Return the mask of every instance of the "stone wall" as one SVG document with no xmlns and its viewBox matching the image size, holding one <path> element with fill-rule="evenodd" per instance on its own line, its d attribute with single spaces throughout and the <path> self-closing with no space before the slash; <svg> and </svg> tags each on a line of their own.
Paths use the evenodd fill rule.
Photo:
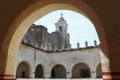
<svg viewBox="0 0 120 80">
<path fill-rule="evenodd" d="M 65 49 L 69 48 L 69 43 L 70 45 L 69 40 L 69 34 L 68 33 L 64 33 L 64 35 L 62 31 L 55 31 L 51 33 L 48 32 L 46 27 L 42 26 L 43 25 L 38 25 L 32 24 L 26 34 L 25 34 L 23 39 L 22 42 L 23 43 L 30 45 L 34 47 L 36 47 L 40 49 L 42 49 L 48 51 L 53 51 L 61 49 Z M 65 35 L 67 36 L 64 36 Z"/>
<path fill-rule="evenodd" d="M 80 63 L 84 63 L 85 64 L 89 67 L 91 76 L 91 78 L 96 78 L 97 76 L 96 74 L 98 73 L 96 72 L 98 65 L 101 63 L 100 58 L 100 51 L 99 47 L 94 48 L 82 49 L 74 49 L 62 51 L 54 52 L 49 52 L 43 51 L 39 49 L 37 49 L 33 47 L 23 44 L 21 44 L 19 50 L 17 60 L 16 66 L 16 70 L 14 71 L 16 71 L 19 64 L 24 61 L 28 63 L 29 63 L 30 66 L 29 66 L 31 70 L 31 72 L 29 76 L 33 78 L 34 78 L 35 74 L 34 75 L 35 71 L 35 68 L 36 70 L 37 65 L 41 64 L 43 68 L 43 74 L 44 78 L 51 78 L 51 72 L 53 68 L 55 65 L 59 65 L 59 64 L 63 66 L 65 68 L 66 72 L 66 77 L 68 78 L 72 78 L 72 71 L 75 65 Z"/>
</svg>

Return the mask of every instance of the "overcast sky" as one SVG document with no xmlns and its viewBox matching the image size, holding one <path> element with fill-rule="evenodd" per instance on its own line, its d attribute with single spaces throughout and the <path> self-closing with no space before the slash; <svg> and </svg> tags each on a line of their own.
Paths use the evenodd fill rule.
<svg viewBox="0 0 120 80">
<path fill-rule="evenodd" d="M 68 25 L 68 32 L 70 35 L 70 42 L 72 46 L 72 48 L 76 48 L 76 46 L 77 42 L 79 42 L 81 47 L 83 47 L 86 45 L 84 44 L 86 40 L 87 42 L 88 40 L 88 45 L 91 46 L 95 45 L 94 44 L 93 41 L 96 40 L 98 45 L 100 42 L 99 43 L 99 39 L 94 26 L 91 22 L 90 20 L 89 20 L 84 16 L 79 13 L 73 11 L 65 10 L 56 10 L 58 11 L 54 11 L 41 18 L 35 22 L 35 24 L 39 24 L 44 26 L 48 28 L 48 32 L 50 33 L 54 31 L 55 31 L 55 24 L 59 19 L 61 17 L 61 13 L 63 13 L 63 16 L 66 21 L 67 21 Z"/>
</svg>

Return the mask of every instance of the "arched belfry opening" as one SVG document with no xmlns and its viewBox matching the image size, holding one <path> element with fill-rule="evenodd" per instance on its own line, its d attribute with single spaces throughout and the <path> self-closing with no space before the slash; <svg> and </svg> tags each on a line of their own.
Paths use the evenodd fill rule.
<svg viewBox="0 0 120 80">
<path fill-rule="evenodd" d="M 62 31 L 62 27 L 60 25 L 59 27 L 60 31 Z"/>
<path fill-rule="evenodd" d="M 26 62 L 22 62 L 17 66 L 16 73 L 16 78 L 30 78 L 30 73 L 31 75 L 30 71 L 30 67 L 28 63 Z"/>
<path fill-rule="evenodd" d="M 35 78 L 44 78 L 44 71 L 42 65 L 38 65 L 35 70 Z"/>
<path fill-rule="evenodd" d="M 53 67 L 51 71 L 51 78 L 66 78 L 66 72 L 65 68 L 61 65 L 57 65 Z"/>
<path fill-rule="evenodd" d="M 72 78 L 90 78 L 91 76 L 90 68 L 85 64 L 83 63 L 79 63 L 75 65 L 72 69 Z"/>
</svg>

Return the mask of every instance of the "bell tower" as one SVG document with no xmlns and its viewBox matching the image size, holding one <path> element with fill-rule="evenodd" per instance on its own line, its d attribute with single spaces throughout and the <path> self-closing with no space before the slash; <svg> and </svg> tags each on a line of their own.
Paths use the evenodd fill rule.
<svg viewBox="0 0 120 80">
<path fill-rule="evenodd" d="M 61 17 L 59 19 L 55 24 L 56 30 L 56 32 L 58 32 L 60 36 L 60 40 L 59 40 L 61 47 L 61 49 L 66 49 L 70 47 L 69 38 L 69 34 L 67 33 L 67 29 L 68 25 L 65 19 L 64 18 L 62 13 L 61 12 Z"/>
<path fill-rule="evenodd" d="M 61 16 L 59 20 L 55 23 L 56 29 L 56 31 L 60 31 L 64 33 L 67 33 L 67 29 L 68 25 L 65 19 L 64 18 L 62 13 L 61 12 Z"/>
</svg>

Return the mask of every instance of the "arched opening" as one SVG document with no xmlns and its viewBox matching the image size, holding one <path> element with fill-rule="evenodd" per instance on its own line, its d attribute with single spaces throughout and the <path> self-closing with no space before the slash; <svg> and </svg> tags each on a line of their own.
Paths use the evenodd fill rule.
<svg viewBox="0 0 120 80">
<path fill-rule="evenodd" d="M 43 69 L 42 65 L 38 65 L 36 68 L 35 73 L 35 78 L 44 78 L 44 74 L 43 76 L 44 72 L 43 74 Z"/>
<path fill-rule="evenodd" d="M 61 65 L 57 65 L 53 67 L 51 73 L 51 78 L 66 78 L 66 72 L 65 68 Z"/>
<path fill-rule="evenodd" d="M 94 11 L 87 5 L 81 1 L 75 2 L 71 3 L 71 1 L 64 1 L 66 2 L 61 1 L 57 1 L 57 3 L 53 2 L 52 1 L 47 3 L 48 2 L 44 1 L 41 3 L 41 1 L 37 0 L 39 1 L 37 1 L 30 6 L 28 6 L 28 8 L 23 11 L 22 12 L 19 16 L 15 18 L 15 20 L 11 26 L 7 34 L 6 35 L 4 42 L 3 41 L 1 52 L 5 54 L 5 60 L 4 58 L 5 64 L 1 66 L 5 67 L 4 68 L 4 70 L 2 70 L 2 73 L 5 74 L 14 74 L 14 71 L 13 71 L 15 68 L 15 63 L 17 58 L 16 58 L 20 44 L 21 41 L 24 35 L 32 23 L 43 16 L 52 11 L 60 9 L 66 9 L 76 11 L 82 13 L 86 16 L 92 21 L 95 26 L 96 29 L 101 42 L 106 42 L 106 38 L 104 30 L 100 21 L 98 17 Z M 45 5 L 37 5 L 36 7 L 36 4 L 43 4 Z M 12 62 L 11 62 L 8 60 L 12 60 Z M 13 58 L 14 56 L 14 60 Z"/>
<path fill-rule="evenodd" d="M 62 31 L 62 27 L 61 26 L 59 27 L 60 31 Z"/>
<path fill-rule="evenodd" d="M 26 62 L 21 62 L 17 67 L 16 74 L 16 78 L 29 78 L 30 76 L 30 68 L 28 63 Z"/>
<path fill-rule="evenodd" d="M 96 75 L 97 78 L 102 78 L 102 73 L 101 62 L 97 67 L 96 72 L 97 77 Z"/>
<path fill-rule="evenodd" d="M 89 68 L 86 64 L 82 63 L 79 63 L 75 65 L 72 70 L 72 78 L 87 78 L 91 77 L 90 69 Z"/>
</svg>

